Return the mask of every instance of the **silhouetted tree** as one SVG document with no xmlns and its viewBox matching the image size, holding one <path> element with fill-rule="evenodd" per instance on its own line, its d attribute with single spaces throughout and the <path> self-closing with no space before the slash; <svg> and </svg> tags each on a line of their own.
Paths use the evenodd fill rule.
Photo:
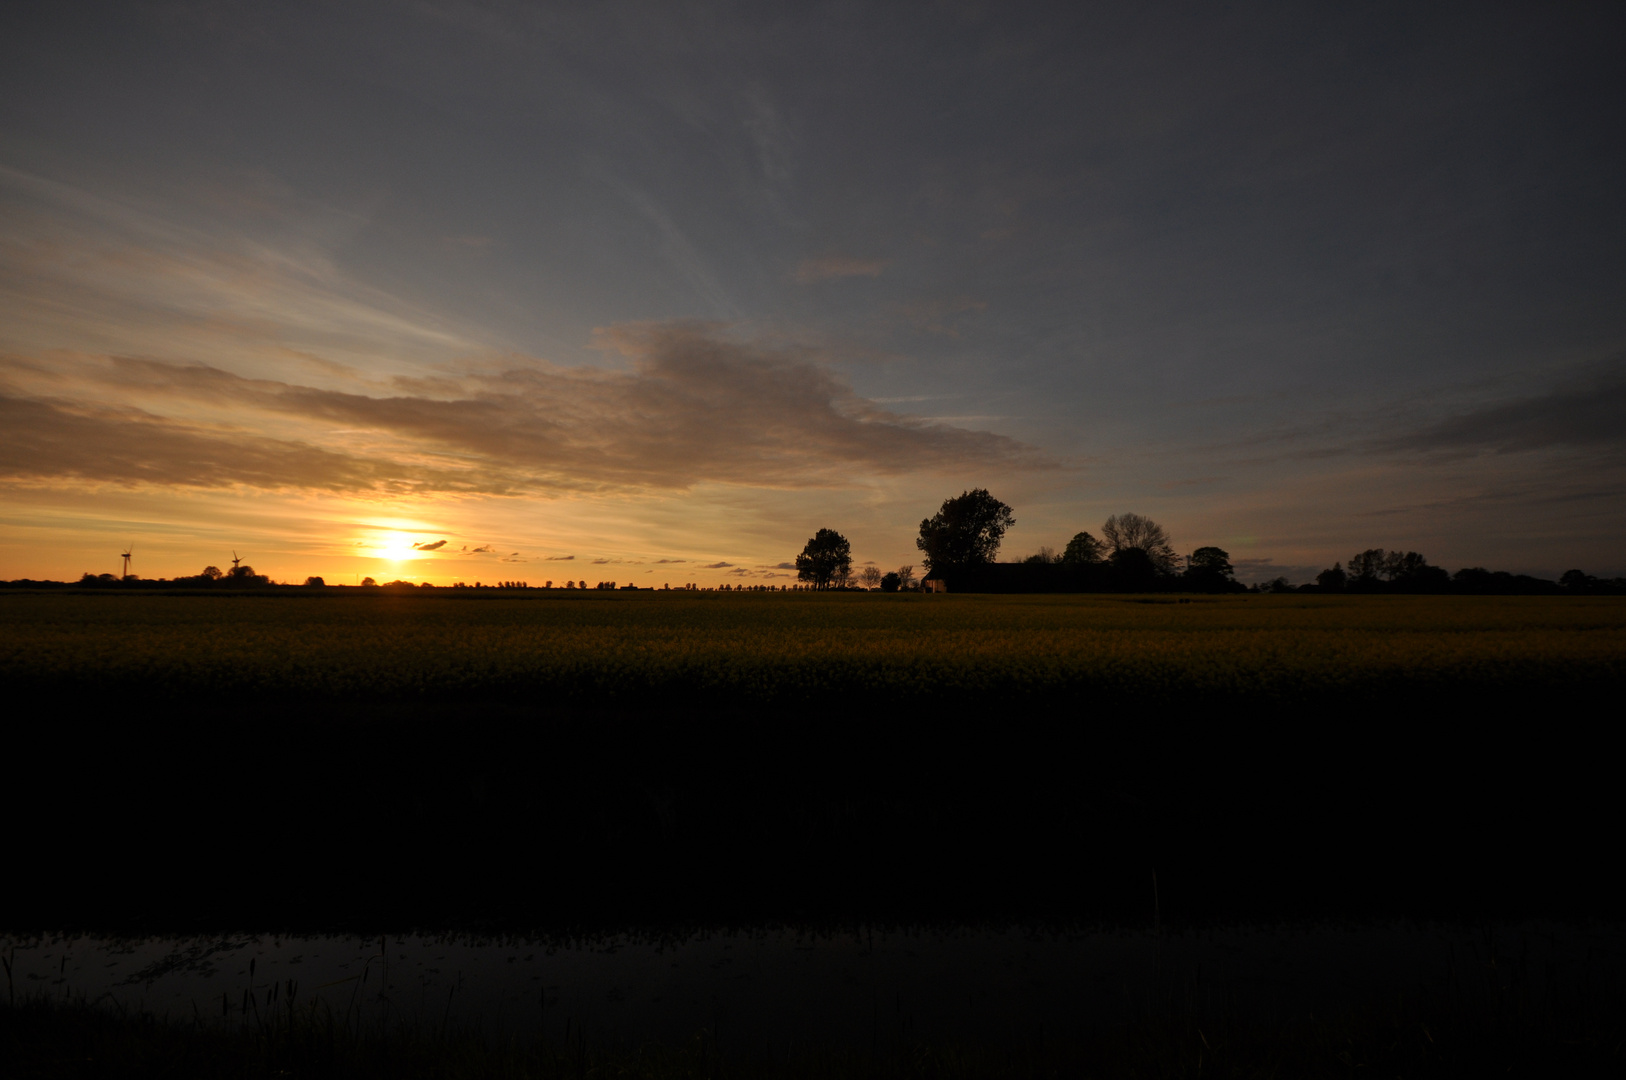
<svg viewBox="0 0 1626 1080">
<path fill-rule="evenodd" d="M 817 590 L 844 585 L 851 572 L 850 543 L 844 536 L 832 529 L 820 529 L 807 543 L 795 560 L 799 580 L 811 583 Z"/>
<path fill-rule="evenodd" d="M 1446 591 L 1451 586 L 1451 577 L 1444 569 L 1429 565 L 1425 557 L 1414 551 L 1387 551 L 1377 548 L 1366 550 L 1352 557 L 1349 561 L 1345 585 L 1346 591 L 1359 592 L 1389 591 L 1410 592 Z"/>
<path fill-rule="evenodd" d="M 908 564 L 900 567 L 896 572 L 898 579 L 900 591 L 912 591 L 917 587 L 913 564 Z"/>
<path fill-rule="evenodd" d="M 1385 569 L 1387 554 L 1382 548 L 1366 550 L 1348 559 L 1347 588 L 1353 591 L 1371 591 L 1376 588 Z"/>
<path fill-rule="evenodd" d="M 370 576 L 364 578 L 360 583 L 362 587 L 376 587 L 377 583 L 375 579 Z M 476 584 L 478 587 L 478 582 Z"/>
<path fill-rule="evenodd" d="M 857 574 L 857 579 L 861 585 L 867 589 L 879 589 L 883 574 L 876 566 L 864 566 Z"/>
<path fill-rule="evenodd" d="M 1383 558 L 1382 572 L 1385 578 L 1390 581 L 1404 580 L 1417 574 L 1427 563 L 1425 558 L 1417 552 L 1409 552 L 1389 551 Z"/>
<path fill-rule="evenodd" d="M 1385 574 L 1392 586 L 1401 591 L 1416 592 L 1444 591 L 1450 584 L 1449 574 L 1442 568 L 1430 565 L 1420 553 L 1409 551 L 1404 553 L 1390 552 L 1386 558 L 1384 566 Z"/>
<path fill-rule="evenodd" d="M 993 561 L 1006 530 L 1015 524 L 1011 507 L 996 499 L 985 489 L 976 489 L 945 501 L 936 515 L 922 521 L 916 545 L 923 555 L 928 572 L 983 565 Z"/>
<path fill-rule="evenodd" d="M 1360 591 L 1416 591 L 1449 585 L 1449 575 L 1440 568 L 1430 566 L 1425 557 L 1416 552 L 1386 551 L 1382 549 L 1368 549 L 1352 559 L 1350 565 L 1352 577 L 1348 587 Z"/>
<path fill-rule="evenodd" d="M 1347 576 L 1341 564 L 1336 562 L 1334 567 L 1323 571 L 1317 576 L 1316 582 L 1319 589 L 1324 592 L 1343 592 L 1347 581 Z"/>
<path fill-rule="evenodd" d="M 223 573 L 217 566 L 211 565 L 207 565 L 202 571 L 199 576 L 212 581 L 217 581 L 223 577 Z"/>
<path fill-rule="evenodd" d="M 319 576 L 309 576 L 303 584 L 307 587 L 325 587 L 325 580 Z"/>
<path fill-rule="evenodd" d="M 1577 595 L 1585 595 L 1597 592 L 1613 592 L 1608 583 L 1602 582 L 1597 578 L 1578 569 L 1573 569 L 1565 572 L 1560 578 L 1559 583 L 1564 590 Z"/>
<path fill-rule="evenodd" d="M 1150 519 L 1132 512 L 1110 517 L 1103 525 L 1103 535 L 1115 558 L 1123 551 L 1132 549 L 1141 551 L 1159 574 L 1173 573 L 1177 559 L 1165 529 Z"/>
<path fill-rule="evenodd" d="M 1198 549 L 1190 556 L 1183 576 L 1188 587 L 1201 591 L 1223 591 L 1235 584 L 1234 571 L 1227 552 L 1217 547 L 1207 546 Z"/>
<path fill-rule="evenodd" d="M 1062 559 L 1057 554 L 1054 549 L 1048 546 L 1041 546 L 1038 552 L 1025 558 L 1023 562 L 1027 564 L 1050 565 L 1059 563 Z"/>
<path fill-rule="evenodd" d="M 1070 566 L 1079 566 L 1100 563 L 1105 557 L 1106 552 L 1102 544 L 1086 531 L 1080 531 L 1068 543 L 1062 554 L 1062 562 Z"/>
<path fill-rule="evenodd" d="M 223 580 L 229 584 L 239 586 L 253 586 L 269 584 L 269 578 L 264 575 L 257 574 L 251 565 L 240 564 L 224 575 Z"/>
<path fill-rule="evenodd" d="M 1145 550 L 1138 547 L 1123 547 L 1114 552 L 1109 560 L 1113 574 L 1120 587 L 1132 591 L 1147 591 L 1157 588 L 1164 575 Z"/>
<path fill-rule="evenodd" d="M 1115 514 L 1101 525 L 1101 532 L 1114 556 L 1130 548 L 1143 552 L 1160 574 L 1172 573 L 1176 559 L 1167 530 L 1149 517 L 1142 517 L 1138 514 Z"/>
<path fill-rule="evenodd" d="M 881 577 L 879 585 L 880 591 L 887 593 L 894 593 L 898 591 L 901 583 L 899 574 L 895 572 L 888 572 Z"/>
</svg>

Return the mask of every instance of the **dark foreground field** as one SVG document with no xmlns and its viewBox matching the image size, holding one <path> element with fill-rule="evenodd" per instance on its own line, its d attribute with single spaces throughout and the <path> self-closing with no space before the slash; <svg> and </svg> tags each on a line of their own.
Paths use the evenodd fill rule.
<svg viewBox="0 0 1626 1080">
<path fill-rule="evenodd" d="M 1483 955 L 1425 986 L 1397 965 L 1393 985 L 1272 1014 L 1172 993 L 1201 983 L 1203 967 L 1159 968 L 1165 934 L 1288 920 L 1441 920 L 1493 930 L 1532 918 L 1618 938 L 1617 833 L 1626 806 L 1610 749 L 1626 670 L 1626 602 L 1607 599 L 1360 597 L 1211 598 L 439 593 L 432 595 L 0 595 L 8 831 L 0 929 L 15 935 L 7 968 L 56 947 L 35 933 L 87 931 L 75 956 L 111 935 L 472 933 L 549 940 L 630 930 L 675 939 L 693 928 L 785 926 L 850 936 L 874 927 L 1120 926 L 1152 943 L 1144 1009 L 1047 1037 L 1045 1026 L 1003 1040 L 977 1022 L 925 1039 L 873 1002 L 873 1043 L 854 1047 L 850 1031 L 764 1056 L 711 1025 L 676 1043 L 543 1026 L 539 1042 L 431 1019 L 373 1025 L 237 972 L 221 1013 L 152 1018 L 131 1005 L 76 1005 L 71 982 L 24 982 L 0 1010 L 0 1072 L 21 1076 L 1452 1076 L 1617 1073 L 1622 1044 L 1620 958 L 1587 948 L 1577 967 Z"/>
<path fill-rule="evenodd" d="M 1107 1028 L 1087 1040 L 1040 1040 L 998 1048 L 901 1040 L 862 1049 L 807 1048 L 774 1054 L 732 1053 L 708 1030 L 676 1045 L 594 1044 L 584 1038 L 546 1041 L 492 1039 L 474 1030 L 446 1031 L 431 1025 L 359 1029 L 321 1011 L 270 1009 L 255 1022 L 169 1021 L 138 1013 L 41 1002 L 0 1008 L 0 1064 L 12 1077 L 74 1078 L 135 1077 L 197 1078 L 350 1077 L 398 1080 L 479 1078 L 696 1080 L 733 1076 L 777 1080 L 915 1078 L 1118 1078 L 1281 1077 L 1299 1080 L 1363 1077 L 1618 1076 L 1624 1030 L 1617 995 L 1531 1009 L 1515 997 L 1472 1003 L 1396 1001 L 1284 1022 L 1244 1022 L 1165 1012 Z"/>
<path fill-rule="evenodd" d="M 11 838 L 0 922 L 13 930 L 568 930 L 794 922 L 1207 922 L 1309 916 L 1614 916 L 1621 906 L 1610 862 L 1623 801 L 1607 746 L 1626 667 L 1626 601 L 1558 598 L 1159 598 L 709 594 L 441 595 L 431 596 L 0 596 Z"/>
</svg>

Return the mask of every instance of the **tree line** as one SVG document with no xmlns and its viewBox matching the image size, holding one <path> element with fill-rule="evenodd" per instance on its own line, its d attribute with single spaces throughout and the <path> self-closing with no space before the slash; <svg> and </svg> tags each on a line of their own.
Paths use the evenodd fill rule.
<svg viewBox="0 0 1626 1080">
<path fill-rule="evenodd" d="M 954 592 L 1261 592 L 1585 595 L 1626 594 L 1626 579 L 1599 579 L 1576 569 L 1566 572 L 1558 582 L 1477 567 L 1448 572 L 1414 551 L 1365 550 L 1321 572 L 1313 583 L 1294 585 L 1284 577 L 1250 587 L 1237 581 L 1230 554 L 1218 546 L 1202 546 L 1183 556 L 1177 553 L 1165 527 L 1136 512 L 1113 515 L 1102 524 L 1099 538 L 1087 531 L 1077 532 L 1059 553 L 1047 546 L 1017 562 L 995 561 L 1006 531 L 1016 524 L 1013 509 L 980 487 L 945 500 L 936 514 L 921 521 L 917 543 L 927 574 L 917 587 L 911 565 L 885 575 L 872 565 L 853 573 L 850 542 L 835 529 L 819 529 L 795 560 L 798 578 L 816 589 L 862 588 L 896 592 L 922 586 Z"/>
</svg>

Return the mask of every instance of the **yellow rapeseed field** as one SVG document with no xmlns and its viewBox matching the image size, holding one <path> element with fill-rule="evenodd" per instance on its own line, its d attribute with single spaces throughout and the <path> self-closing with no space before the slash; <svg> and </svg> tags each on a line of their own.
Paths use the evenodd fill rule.
<svg viewBox="0 0 1626 1080">
<path fill-rule="evenodd" d="M 1117 694 L 1269 700 L 1436 689 L 1620 684 L 1626 674 L 1626 599 L 1602 598 L 1335 596 L 953 596 L 780 593 L 580 592 L 369 594 L 330 592 L 173 596 L 132 593 L 0 595 L 0 675 L 11 688 L 139 694 L 150 697 L 481 698 L 600 702 L 682 694 L 701 702 L 806 701 L 851 694 L 892 698 L 1023 698 L 1088 691 Z"/>
</svg>

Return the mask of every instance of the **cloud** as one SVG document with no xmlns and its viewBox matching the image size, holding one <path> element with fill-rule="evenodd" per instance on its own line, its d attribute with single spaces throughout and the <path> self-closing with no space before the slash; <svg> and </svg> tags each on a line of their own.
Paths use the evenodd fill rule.
<svg viewBox="0 0 1626 1080">
<path fill-rule="evenodd" d="M 577 557 L 573 554 L 568 555 L 559 555 L 546 557 L 546 561 L 568 561 L 573 560 Z"/>
<path fill-rule="evenodd" d="M 1601 375 L 1585 383 L 1545 393 L 1493 404 L 1443 420 L 1389 442 L 1385 448 L 1433 451 L 1487 451 L 1504 453 L 1556 448 L 1597 448 L 1626 446 L 1626 358 L 1615 358 Z"/>
<path fill-rule="evenodd" d="M 710 569 L 732 568 L 735 564 L 720 561 L 710 564 L 704 564 L 701 568 Z"/>
<path fill-rule="evenodd" d="M 0 356 L 0 393 L 10 391 L 0 476 L 67 477 L 186 486 L 230 485 L 380 492 L 453 492 L 510 495 L 565 491 L 683 489 L 706 482 L 787 488 L 843 486 L 855 475 L 950 474 L 1054 468 L 1054 463 L 1015 439 L 894 413 L 858 395 L 816 355 L 731 339 L 716 326 L 672 323 L 625 326 L 601 332 L 598 344 L 626 358 L 629 371 L 526 362 L 501 370 L 430 379 L 395 379 L 395 395 L 378 396 L 240 376 L 212 367 L 133 357 L 54 356 L 47 362 Z"/>
<path fill-rule="evenodd" d="M 782 183 L 790 178 L 792 170 L 794 139 L 788 126 L 782 118 L 762 87 L 754 86 L 744 96 L 745 111 L 744 126 L 757 152 L 758 163 L 764 178 L 770 182 Z"/>
<path fill-rule="evenodd" d="M 597 558 L 591 561 L 591 565 L 603 565 L 608 564 L 612 561 L 607 558 Z"/>
<path fill-rule="evenodd" d="M 885 260 L 867 259 L 837 256 L 833 255 L 802 260 L 792 275 L 797 282 L 807 284 L 826 280 L 853 277 L 878 277 L 889 263 Z"/>
<path fill-rule="evenodd" d="M 217 488 L 241 485 L 263 489 L 310 489 L 337 492 L 368 490 L 408 493 L 428 481 L 433 488 L 451 478 L 333 452 L 297 442 L 265 437 L 245 437 L 238 431 L 165 419 L 140 409 L 0 396 L 0 427 L 7 435 L 0 443 L 0 477 L 26 482 L 71 480 L 101 483 Z"/>
<path fill-rule="evenodd" d="M 796 569 L 795 563 L 790 562 L 783 562 L 769 566 L 765 565 L 760 567 L 761 569 L 790 570 Z"/>
<path fill-rule="evenodd" d="M 435 551 L 441 549 L 446 545 L 447 541 L 443 539 L 432 543 L 415 543 L 412 545 L 414 549 L 425 551 Z"/>
<path fill-rule="evenodd" d="M 973 298 L 962 296 L 949 299 L 932 300 L 900 305 L 895 310 L 902 319 L 921 332 L 947 338 L 960 338 L 970 316 L 980 315 L 988 309 L 988 302 Z"/>
<path fill-rule="evenodd" d="M 471 554 L 486 553 L 495 553 L 496 549 L 492 546 L 488 544 L 474 548 L 470 552 Z"/>
<path fill-rule="evenodd" d="M 656 564 L 672 564 L 685 563 L 689 560 L 681 559 L 677 559 L 664 558 L 656 560 Z"/>
</svg>

